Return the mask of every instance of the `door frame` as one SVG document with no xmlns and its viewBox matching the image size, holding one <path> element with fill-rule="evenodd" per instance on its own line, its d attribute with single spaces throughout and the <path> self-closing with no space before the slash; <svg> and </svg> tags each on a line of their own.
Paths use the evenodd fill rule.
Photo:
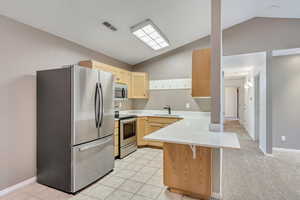
<svg viewBox="0 0 300 200">
<path fill-rule="evenodd" d="M 260 133 L 260 73 L 258 73 L 258 74 L 254 76 L 254 110 L 255 108 L 254 113 L 255 113 L 254 116 L 255 117 L 254 122 L 255 137 L 255 141 L 259 141 Z"/>
</svg>

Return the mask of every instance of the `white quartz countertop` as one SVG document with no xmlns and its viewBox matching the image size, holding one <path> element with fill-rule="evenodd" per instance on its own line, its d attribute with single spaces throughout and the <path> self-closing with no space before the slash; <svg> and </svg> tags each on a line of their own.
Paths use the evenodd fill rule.
<svg viewBox="0 0 300 200">
<path fill-rule="evenodd" d="M 236 133 L 230 132 L 215 132 L 209 131 L 210 117 L 210 113 L 200 112 L 177 111 L 173 111 L 172 115 L 183 119 L 150 134 L 144 137 L 145 140 L 148 140 L 164 142 L 200 146 L 215 148 L 231 148 L 238 149 L 240 148 L 240 144 Z M 129 111 L 121 111 L 122 114 L 133 114 L 139 116 L 155 116 L 164 117 L 160 114 L 166 114 L 166 111 L 152 110 L 131 110 Z"/>
</svg>

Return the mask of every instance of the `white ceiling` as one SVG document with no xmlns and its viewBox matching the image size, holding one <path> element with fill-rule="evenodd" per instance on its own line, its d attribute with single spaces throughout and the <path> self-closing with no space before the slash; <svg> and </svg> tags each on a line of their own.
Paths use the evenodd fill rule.
<svg viewBox="0 0 300 200">
<path fill-rule="evenodd" d="M 120 60 L 129 64 L 136 64 L 171 50 L 200 38 L 206 36 L 210 33 L 210 0 L 87 0 L 48 0 L 44 1 L 40 0 L 1 0 L 0 14 L 7 16 L 21 22 L 61 37 Z M 223 0 L 223 28 L 229 27 L 257 16 L 270 17 L 289 17 L 293 18 L 300 17 L 300 0 Z M 130 32 L 129 27 L 149 18 L 154 22 L 170 40 L 171 46 L 161 51 L 153 51 L 147 47 L 133 36 Z M 119 29 L 117 32 L 113 32 L 103 27 L 101 23 L 106 20 L 110 22 Z"/>
</svg>

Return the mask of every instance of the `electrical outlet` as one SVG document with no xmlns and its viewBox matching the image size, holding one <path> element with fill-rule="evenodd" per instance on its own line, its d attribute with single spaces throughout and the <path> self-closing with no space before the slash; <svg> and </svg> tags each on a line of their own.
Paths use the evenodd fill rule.
<svg viewBox="0 0 300 200">
<path fill-rule="evenodd" d="M 120 101 L 119 103 L 119 108 L 123 107 L 122 106 L 122 103 Z"/>
<path fill-rule="evenodd" d="M 189 109 L 190 108 L 190 104 L 188 103 L 186 103 L 186 108 Z"/>
<path fill-rule="evenodd" d="M 281 136 L 281 141 L 284 141 L 282 142 L 286 141 L 286 136 Z"/>
</svg>

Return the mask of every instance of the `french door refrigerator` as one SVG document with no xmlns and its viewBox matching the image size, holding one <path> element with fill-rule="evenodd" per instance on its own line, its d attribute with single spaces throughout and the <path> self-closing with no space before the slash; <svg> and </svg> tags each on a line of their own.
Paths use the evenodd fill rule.
<svg viewBox="0 0 300 200">
<path fill-rule="evenodd" d="M 113 144 L 114 122 L 114 112 L 113 99 L 114 91 L 113 76 L 111 73 L 74 65 L 57 69 L 46 70 L 37 72 L 37 181 L 42 184 L 70 193 L 74 193 L 82 189 L 108 173 L 114 168 L 114 148 Z"/>
</svg>

